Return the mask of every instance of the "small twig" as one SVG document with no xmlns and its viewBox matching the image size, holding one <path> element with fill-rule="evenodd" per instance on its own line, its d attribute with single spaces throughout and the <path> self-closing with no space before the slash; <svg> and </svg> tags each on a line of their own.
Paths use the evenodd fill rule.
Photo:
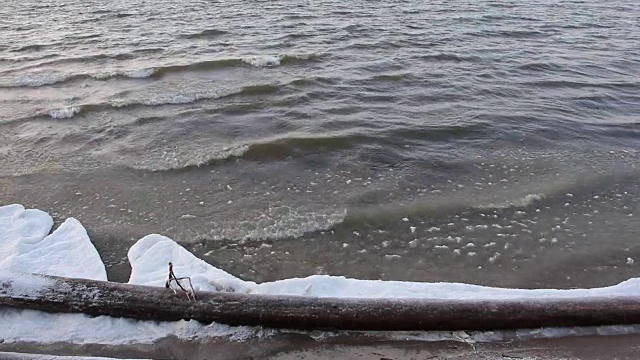
<svg viewBox="0 0 640 360">
<path fill-rule="evenodd" d="M 171 286 L 171 281 L 175 281 L 176 285 L 186 294 L 188 300 L 196 300 L 195 295 L 195 291 L 192 284 L 190 277 L 185 277 L 177 278 L 173 270 L 173 264 L 169 261 L 169 274 L 168 279 L 165 284 L 165 287 L 170 289 L 174 291 L 174 295 L 176 293 L 176 289 Z M 180 282 L 180 280 L 184 280 L 187 279 L 189 283 L 190 290 L 185 289 Z"/>
</svg>

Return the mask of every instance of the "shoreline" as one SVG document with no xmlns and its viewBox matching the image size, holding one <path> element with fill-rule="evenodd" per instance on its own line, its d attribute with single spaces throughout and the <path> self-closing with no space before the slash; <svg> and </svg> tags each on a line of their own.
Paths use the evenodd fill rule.
<svg viewBox="0 0 640 360">
<path fill-rule="evenodd" d="M 28 354 L 48 354 L 66 357 L 75 356 L 93 356 L 117 358 L 210 359 L 214 353 L 217 360 L 231 360 L 253 358 L 259 359 L 286 360 L 360 359 L 365 360 L 398 359 L 567 359 L 593 360 L 606 358 L 627 359 L 635 359 L 640 348 L 640 334 L 607 336 L 579 336 L 559 338 L 473 344 L 453 341 L 437 341 L 433 342 L 408 340 L 392 341 L 373 338 L 345 336 L 316 340 L 308 336 L 295 334 L 266 339 L 245 341 L 216 341 L 212 342 L 182 341 L 175 338 L 165 338 L 153 344 L 137 344 L 120 346 L 93 344 L 70 344 L 66 343 L 44 344 L 0 344 L 0 357 L 4 358 L 2 352 L 11 352 L 24 353 L 24 359 L 30 358 Z"/>
</svg>

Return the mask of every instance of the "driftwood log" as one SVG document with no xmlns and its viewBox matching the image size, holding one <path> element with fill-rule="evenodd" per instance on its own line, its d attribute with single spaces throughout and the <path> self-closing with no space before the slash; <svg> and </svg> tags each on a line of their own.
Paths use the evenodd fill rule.
<svg viewBox="0 0 640 360">
<path fill-rule="evenodd" d="M 192 319 L 207 323 L 216 322 L 232 325 L 257 325 L 276 328 L 306 329 L 373 330 L 380 331 L 413 330 L 493 330 L 502 329 L 640 324 L 640 297 L 541 298 L 537 299 L 485 300 L 389 299 L 350 299 L 260 295 L 234 293 L 198 292 L 196 301 L 189 301 L 183 296 L 161 287 L 136 286 L 118 283 L 37 275 L 23 275 L 16 277 L 0 276 L 0 306 L 51 312 L 82 313 L 94 316 L 105 315 L 143 320 L 172 321 Z M 36 291 L 30 290 L 34 281 L 47 282 L 45 286 Z"/>
</svg>

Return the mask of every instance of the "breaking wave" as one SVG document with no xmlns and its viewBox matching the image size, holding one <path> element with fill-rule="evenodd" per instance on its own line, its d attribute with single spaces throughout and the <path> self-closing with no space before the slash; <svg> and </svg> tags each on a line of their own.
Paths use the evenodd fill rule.
<svg viewBox="0 0 640 360">
<path fill-rule="evenodd" d="M 192 63 L 160 66 L 129 70 L 116 70 L 91 73 L 84 73 L 74 74 L 51 72 L 43 72 L 20 76 L 0 84 L 0 88 L 39 87 L 67 83 L 82 80 L 95 80 L 102 81 L 119 78 L 132 80 L 166 76 L 171 73 L 193 71 L 208 71 L 228 67 L 238 67 L 248 65 L 261 68 L 316 61 L 319 57 L 313 53 L 308 54 L 262 55 L 239 57 L 223 58 L 200 61 Z"/>
<path fill-rule="evenodd" d="M 57 109 L 53 110 L 49 112 L 49 116 L 55 119 L 65 119 L 74 117 L 77 114 L 81 112 L 82 108 L 80 107 L 67 107 L 69 108 Z"/>
<path fill-rule="evenodd" d="M 159 150 L 150 153 L 151 157 L 144 159 L 135 161 L 131 164 L 127 164 L 125 160 L 125 165 L 137 170 L 157 172 L 161 171 L 180 170 L 203 166 L 214 161 L 226 160 L 240 157 L 249 150 L 249 146 L 245 145 L 237 145 L 239 146 L 217 147 L 206 149 L 197 149 L 189 151 L 182 151 L 179 149 L 171 149 Z"/>
<path fill-rule="evenodd" d="M 191 39 L 204 39 L 224 35 L 229 33 L 226 31 L 221 30 L 217 29 L 206 29 L 204 30 L 199 32 L 179 35 L 180 38 Z"/>
<path fill-rule="evenodd" d="M 546 206 L 554 207 L 565 206 L 567 202 L 582 201 L 579 199 L 588 199 L 595 193 L 599 193 L 614 183 L 625 183 L 631 181 L 636 181 L 638 174 L 613 174 L 604 175 L 580 176 L 555 183 L 549 183 L 535 192 L 523 196 L 511 195 L 500 193 L 490 194 L 490 199 L 479 199 L 482 195 L 472 196 L 435 198 L 427 200 L 423 199 L 403 204 L 393 203 L 376 206 L 366 206 L 351 208 L 345 221 L 347 225 L 379 224 L 400 219 L 404 217 L 412 218 L 427 217 L 435 218 L 468 212 L 485 213 L 489 211 L 506 212 Z"/>
<path fill-rule="evenodd" d="M 253 161 L 264 161 L 285 159 L 289 157 L 300 157 L 310 153 L 346 149 L 350 148 L 361 139 L 355 136 L 345 135 L 335 135 L 337 136 L 314 137 L 295 137 L 258 140 L 252 143 L 243 144 L 224 147 L 218 147 L 207 148 L 197 147 L 193 149 L 183 150 L 176 148 L 159 150 L 148 154 L 152 156 L 144 160 L 139 160 L 130 165 L 124 165 L 135 169 L 155 172 L 166 171 L 186 170 L 192 168 L 218 164 L 227 161 L 241 159 Z"/>
<path fill-rule="evenodd" d="M 237 96 L 256 96 L 272 94 L 279 90 L 279 86 L 272 84 L 246 86 L 226 93 L 222 93 L 214 91 L 179 94 L 170 94 L 160 95 L 146 99 L 126 99 L 113 100 L 108 102 L 95 104 L 83 104 L 57 109 L 53 109 L 45 113 L 50 117 L 56 119 L 68 119 L 80 114 L 85 114 L 94 111 L 99 111 L 107 109 L 119 109 L 140 106 L 154 107 L 154 106 L 177 105 L 189 104 L 207 100 L 212 100 Z"/>
</svg>

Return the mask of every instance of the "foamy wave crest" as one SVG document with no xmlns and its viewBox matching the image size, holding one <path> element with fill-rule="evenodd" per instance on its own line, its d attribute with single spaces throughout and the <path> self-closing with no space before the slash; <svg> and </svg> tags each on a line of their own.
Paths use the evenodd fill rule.
<svg viewBox="0 0 640 360">
<path fill-rule="evenodd" d="M 157 151 L 149 154 L 151 158 L 136 162 L 131 167 L 136 169 L 150 171 L 162 171 L 177 170 L 192 167 L 197 167 L 205 165 L 210 162 L 218 160 L 240 157 L 249 150 L 249 146 L 245 145 L 239 145 L 222 148 L 206 149 L 192 149 L 188 150 L 174 149 L 164 150 L 159 155 Z"/>
<path fill-rule="evenodd" d="M 57 109 L 52 110 L 49 112 L 49 116 L 55 119 L 65 119 L 74 117 L 77 114 L 81 112 L 81 107 L 67 107 L 69 108 Z"/>
<path fill-rule="evenodd" d="M 115 108 L 123 108 L 123 107 L 139 105 L 148 106 L 175 105 L 188 104 L 203 100 L 221 98 L 220 94 L 213 92 L 210 93 L 177 94 L 169 94 L 142 100 L 138 99 L 126 100 L 116 100 L 109 103 L 109 105 Z"/>
<path fill-rule="evenodd" d="M 242 61 L 256 67 L 277 66 L 281 64 L 282 56 L 255 56 L 253 57 L 243 58 Z"/>
<path fill-rule="evenodd" d="M 148 69 L 142 69 L 130 71 L 125 72 L 124 75 L 127 77 L 136 79 L 137 78 L 147 78 L 151 76 L 155 73 L 155 69 L 150 68 Z"/>
<path fill-rule="evenodd" d="M 82 73 L 74 74 L 52 73 L 41 73 L 26 75 L 11 79 L 7 82 L 0 83 L 0 88 L 31 87 L 40 87 L 75 81 L 73 80 L 85 79 L 106 80 L 119 77 L 133 79 L 141 79 L 151 77 L 156 73 L 156 69 L 152 68 L 144 68 L 146 69 L 141 69 L 126 71 L 111 71 L 92 74 Z"/>
<path fill-rule="evenodd" d="M 284 63 L 289 62 L 295 60 L 312 60 L 317 56 L 314 54 L 296 54 L 290 55 L 284 54 L 286 55 L 264 55 L 248 57 L 242 59 L 242 61 L 253 66 L 257 67 L 261 67 L 278 66 Z"/>
<path fill-rule="evenodd" d="M 526 207 L 534 203 L 534 202 L 542 200 L 545 196 L 542 194 L 529 194 L 521 198 L 510 201 L 507 201 L 499 203 L 491 203 L 484 205 L 476 205 L 475 208 L 482 209 L 505 209 L 515 207 Z"/>
<path fill-rule="evenodd" d="M 39 74 L 34 74 L 22 76 L 14 80 L 9 82 L 10 83 L 2 87 L 39 87 L 58 83 L 63 82 L 69 79 L 70 77 L 66 75 L 62 74 L 50 73 L 43 73 Z"/>
<path fill-rule="evenodd" d="M 134 79 L 139 79 L 146 78 L 150 77 L 154 75 L 156 71 L 154 68 L 147 68 L 143 69 L 140 69 L 121 72 L 117 71 L 113 72 L 108 72 L 100 73 L 92 75 L 92 77 L 98 80 L 105 80 L 116 77 L 122 77 Z"/>
<path fill-rule="evenodd" d="M 131 70 L 113 70 L 100 72 L 66 73 L 46 72 L 23 75 L 16 78 L 7 78 L 6 81 L 0 81 L 0 88 L 29 87 L 38 87 L 69 82 L 76 80 L 107 80 L 115 78 L 136 79 L 143 79 L 153 77 L 161 77 L 167 74 L 175 72 L 192 71 L 203 71 L 212 70 L 225 67 L 235 67 L 247 64 L 256 67 L 273 67 L 295 62 L 314 61 L 317 57 L 315 53 L 303 54 L 258 55 L 242 57 L 220 58 L 208 60 L 199 60 L 190 63 L 169 65 L 160 65 L 153 67 Z"/>
<path fill-rule="evenodd" d="M 214 240 L 229 239 L 262 240 L 277 240 L 289 238 L 300 238 L 306 234 L 333 229 L 344 221 L 347 216 L 347 209 L 340 210 L 317 212 L 294 208 L 287 206 L 280 206 L 278 207 L 270 207 L 267 211 L 256 218 L 249 221 L 234 222 L 233 224 L 221 224 L 213 229 L 211 234 Z"/>
</svg>

